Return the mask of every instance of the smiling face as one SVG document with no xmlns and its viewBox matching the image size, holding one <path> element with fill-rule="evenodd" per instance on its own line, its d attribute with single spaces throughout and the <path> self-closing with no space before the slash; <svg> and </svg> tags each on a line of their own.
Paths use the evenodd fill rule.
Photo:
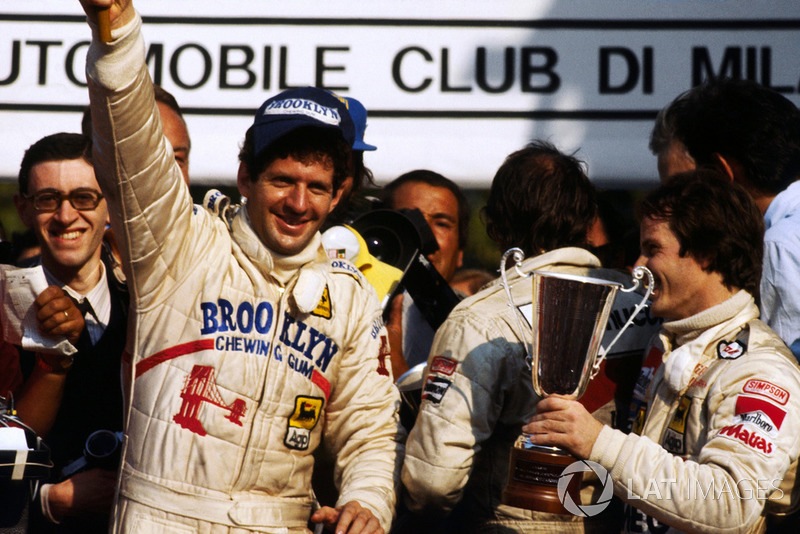
<svg viewBox="0 0 800 534">
<path fill-rule="evenodd" d="M 25 199 L 17 195 L 15 201 L 20 217 L 25 224 L 33 229 L 41 246 L 43 265 L 60 280 L 78 291 L 87 283 L 89 288 L 98 282 L 101 245 L 108 216 L 106 200 L 102 199 L 94 210 L 82 211 L 74 209 L 68 200 L 64 200 L 54 212 L 43 212 L 35 210 L 32 199 Z M 66 195 L 77 189 L 88 189 L 101 193 L 92 166 L 85 159 L 40 162 L 31 168 L 27 192 L 29 197 L 44 190 L 54 190 Z"/>
<path fill-rule="evenodd" d="M 462 265 L 463 252 L 459 247 L 459 207 L 457 197 L 447 188 L 434 186 L 426 183 L 409 181 L 399 186 L 392 195 L 392 209 L 418 209 L 422 212 L 436 239 L 439 249 L 427 257 L 444 279 L 449 282 L 458 268 Z"/>
<path fill-rule="evenodd" d="M 635 265 L 645 265 L 653 274 L 656 281 L 656 288 L 652 295 L 651 314 L 671 321 L 687 318 L 723 301 L 732 294 L 725 288 L 720 274 L 704 270 L 704 265 L 688 254 L 681 256 L 679 242 L 666 220 L 646 217 L 641 222 L 641 255 Z"/>
<path fill-rule="evenodd" d="M 290 157 L 273 160 L 261 173 L 256 181 L 251 181 L 244 165 L 240 166 L 238 178 L 239 191 L 247 198 L 247 207 L 252 226 L 263 243 L 272 251 L 284 255 L 297 254 L 306 247 L 340 199 L 342 190 L 333 191 L 333 165 L 328 161 L 312 161 L 307 164 Z"/>
</svg>

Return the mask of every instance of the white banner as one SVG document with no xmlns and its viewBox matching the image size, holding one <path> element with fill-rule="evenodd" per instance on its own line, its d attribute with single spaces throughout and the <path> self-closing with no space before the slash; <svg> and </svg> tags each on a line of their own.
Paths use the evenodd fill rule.
<svg viewBox="0 0 800 534">
<path fill-rule="evenodd" d="M 194 183 L 234 183 L 238 146 L 257 106 L 266 98 L 287 87 L 315 85 L 360 99 L 370 112 L 366 141 L 379 147 L 365 159 L 382 183 L 416 167 L 433 169 L 467 186 L 486 187 L 505 156 L 534 138 L 544 138 L 587 161 L 591 178 L 606 187 L 647 187 L 656 180 L 655 160 L 646 147 L 655 112 L 684 90 L 711 76 L 745 77 L 772 86 L 800 105 L 800 3 L 796 0 L 586 0 L 534 1 L 442 0 L 250 2 L 139 0 L 152 77 L 177 97 L 185 112 L 192 140 L 191 176 Z M 0 176 L 14 178 L 24 150 L 38 138 L 56 131 L 77 131 L 87 98 L 83 69 L 89 34 L 77 0 L 29 0 L 23 3 L 4 2 L 0 43 Z"/>
</svg>

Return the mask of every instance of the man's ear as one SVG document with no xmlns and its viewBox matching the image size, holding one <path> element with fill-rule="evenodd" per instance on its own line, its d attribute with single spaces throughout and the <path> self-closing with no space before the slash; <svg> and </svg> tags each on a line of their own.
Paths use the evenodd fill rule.
<svg viewBox="0 0 800 534">
<path fill-rule="evenodd" d="M 741 177 L 741 169 L 739 165 L 735 160 L 727 158 L 719 153 L 714 152 L 713 156 L 715 165 L 721 171 L 732 181 L 740 181 Z"/>
<path fill-rule="evenodd" d="M 328 213 L 331 213 L 341 201 L 349 195 L 353 187 L 354 182 L 354 178 L 351 176 L 346 176 L 340 185 L 339 189 L 333 193 L 330 209 Z"/>
<path fill-rule="evenodd" d="M 21 220 L 25 226 L 29 227 L 33 227 L 33 221 L 32 216 L 30 212 L 31 210 L 27 209 L 27 201 L 18 193 L 13 195 L 13 199 L 17 212 Z"/>
<path fill-rule="evenodd" d="M 333 211 L 342 199 L 344 195 L 346 188 L 343 183 L 333 194 L 330 206 L 328 213 L 329 214 Z"/>
<path fill-rule="evenodd" d="M 246 198 L 250 197 L 250 191 L 252 184 L 249 173 L 246 166 L 243 162 L 240 162 L 237 173 L 237 184 L 239 191 L 242 196 Z"/>
</svg>

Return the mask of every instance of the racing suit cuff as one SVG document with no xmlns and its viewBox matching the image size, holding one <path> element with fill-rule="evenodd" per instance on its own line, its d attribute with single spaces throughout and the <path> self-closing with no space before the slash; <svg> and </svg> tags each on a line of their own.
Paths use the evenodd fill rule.
<svg viewBox="0 0 800 534">
<path fill-rule="evenodd" d="M 138 12 L 133 20 L 121 27 L 112 30 L 112 41 L 108 43 L 100 42 L 97 25 L 90 21 L 93 38 L 87 56 L 87 75 L 101 86 L 112 90 L 125 87 L 134 80 L 145 60 L 145 45 L 141 32 L 142 20 Z"/>
<path fill-rule="evenodd" d="M 598 463 L 610 472 L 613 468 L 618 458 L 624 447 L 624 443 L 627 437 L 623 432 L 611 428 L 611 427 L 604 425 L 594 444 L 588 460 Z"/>
<path fill-rule="evenodd" d="M 389 499 L 385 500 L 376 499 L 378 488 L 374 488 L 373 491 L 364 491 L 354 490 L 340 496 L 336 503 L 336 507 L 342 506 L 348 502 L 352 501 L 356 501 L 363 507 L 369 510 L 379 522 L 385 533 L 389 532 L 394 516 L 394 511 Z"/>
<path fill-rule="evenodd" d="M 50 509 L 49 496 L 49 492 L 53 484 L 44 484 L 41 488 L 39 493 L 41 510 L 42 514 L 46 519 L 52 523 L 56 524 L 60 524 L 60 522 L 54 518 Z"/>
</svg>

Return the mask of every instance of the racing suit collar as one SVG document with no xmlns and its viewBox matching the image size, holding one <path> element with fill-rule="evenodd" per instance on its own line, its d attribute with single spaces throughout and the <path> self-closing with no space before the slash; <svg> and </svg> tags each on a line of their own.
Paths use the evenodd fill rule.
<svg viewBox="0 0 800 534">
<path fill-rule="evenodd" d="M 263 274 L 278 281 L 284 288 L 296 274 L 301 267 L 318 259 L 321 249 L 321 237 L 318 231 L 305 248 L 297 254 L 287 256 L 275 253 L 266 247 L 253 230 L 249 217 L 247 209 L 240 209 L 233 221 L 231 226 L 233 240 L 240 246 L 245 255 L 249 257 L 258 270 Z"/>
</svg>

